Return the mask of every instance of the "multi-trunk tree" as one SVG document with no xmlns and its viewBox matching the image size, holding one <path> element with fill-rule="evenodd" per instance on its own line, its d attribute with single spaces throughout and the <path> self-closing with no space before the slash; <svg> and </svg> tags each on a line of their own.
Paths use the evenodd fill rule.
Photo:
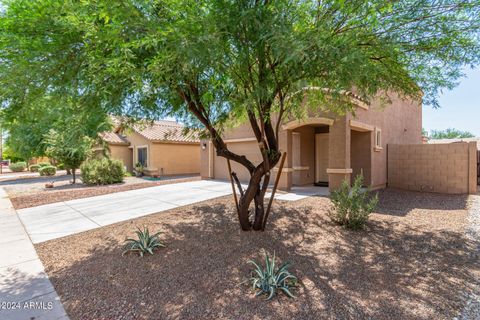
<svg viewBox="0 0 480 320">
<path fill-rule="evenodd" d="M 270 181 L 270 173 L 280 160 L 278 126 L 285 117 L 301 118 L 311 106 L 340 113 L 351 110 L 352 104 L 345 93 L 352 90 L 364 100 L 394 92 L 406 99 L 423 99 L 427 103 L 436 104 L 436 96 L 441 88 L 453 86 L 460 75 L 461 66 L 479 63 L 479 1 L 454 0 L 437 2 L 425 0 L 384 1 L 216 0 L 179 0 L 149 1 L 133 0 L 105 1 L 20 0 L 8 2 L 0 20 L 0 88 L 3 104 L 6 109 L 47 93 L 66 94 L 74 92 L 88 110 L 89 103 L 102 106 L 105 112 L 136 117 L 156 118 L 164 116 L 174 116 L 211 139 L 217 155 L 238 163 L 250 172 L 250 181 L 240 197 L 238 216 L 242 230 L 262 230 L 265 226 L 264 196 Z M 264 160 L 257 165 L 243 155 L 232 152 L 221 137 L 224 130 L 243 122 L 249 122 Z"/>
</svg>

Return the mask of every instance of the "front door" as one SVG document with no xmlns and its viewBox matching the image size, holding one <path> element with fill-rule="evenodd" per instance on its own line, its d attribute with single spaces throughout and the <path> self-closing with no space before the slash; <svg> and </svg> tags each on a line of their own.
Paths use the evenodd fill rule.
<svg viewBox="0 0 480 320">
<path fill-rule="evenodd" d="M 328 133 L 320 133 L 315 135 L 315 182 L 328 182 L 328 176 L 327 172 L 329 157 L 329 138 Z"/>
</svg>

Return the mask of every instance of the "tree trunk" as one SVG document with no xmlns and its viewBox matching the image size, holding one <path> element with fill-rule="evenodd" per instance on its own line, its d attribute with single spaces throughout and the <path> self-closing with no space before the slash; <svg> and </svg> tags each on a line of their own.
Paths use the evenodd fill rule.
<svg viewBox="0 0 480 320">
<path fill-rule="evenodd" d="M 70 168 L 66 168 L 66 173 L 67 175 L 71 175 L 71 171 Z"/>
<path fill-rule="evenodd" d="M 257 231 L 262 230 L 263 226 L 263 221 L 265 212 L 264 207 L 264 194 L 262 194 L 260 187 L 260 185 L 258 185 L 258 189 L 257 194 L 256 194 L 254 199 L 255 209 L 255 217 L 254 219 L 253 230 Z"/>
<path fill-rule="evenodd" d="M 71 170 L 72 172 L 73 184 L 77 183 L 76 182 L 76 172 L 75 168 L 72 168 Z"/>
<path fill-rule="evenodd" d="M 239 200 L 239 206 L 238 215 L 240 224 L 242 230 L 247 231 L 252 230 L 258 231 L 262 230 L 264 216 L 265 212 L 264 207 L 264 193 L 262 193 L 260 181 L 262 180 L 263 174 L 261 170 L 255 170 L 254 174 L 250 177 L 249 185 Z M 250 217 L 250 212 L 249 208 L 253 200 L 254 204 L 254 210 L 253 208 L 254 215 L 252 220 Z"/>
</svg>

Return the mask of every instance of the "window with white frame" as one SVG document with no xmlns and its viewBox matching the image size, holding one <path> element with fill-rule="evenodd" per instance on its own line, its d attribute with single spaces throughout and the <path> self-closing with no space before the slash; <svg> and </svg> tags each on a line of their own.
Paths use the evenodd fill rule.
<svg viewBox="0 0 480 320">
<path fill-rule="evenodd" d="M 382 140 L 381 129 L 377 128 L 375 128 L 375 149 L 380 150 L 378 149 L 382 149 Z"/>
</svg>

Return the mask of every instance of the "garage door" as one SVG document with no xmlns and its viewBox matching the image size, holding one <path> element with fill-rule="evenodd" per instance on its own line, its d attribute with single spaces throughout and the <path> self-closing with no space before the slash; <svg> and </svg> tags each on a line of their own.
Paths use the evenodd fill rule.
<svg viewBox="0 0 480 320">
<path fill-rule="evenodd" d="M 249 141 L 247 142 L 241 142 L 229 143 L 228 146 L 229 150 L 239 155 L 243 155 L 245 156 L 256 165 L 262 162 L 262 158 L 257 143 L 253 141 Z M 220 157 L 215 157 L 214 162 L 214 175 L 215 179 L 229 180 L 228 170 L 227 159 Z M 238 176 L 241 181 L 245 182 L 249 180 L 249 173 L 244 167 L 240 165 L 235 162 L 231 161 L 232 169 Z"/>
</svg>

